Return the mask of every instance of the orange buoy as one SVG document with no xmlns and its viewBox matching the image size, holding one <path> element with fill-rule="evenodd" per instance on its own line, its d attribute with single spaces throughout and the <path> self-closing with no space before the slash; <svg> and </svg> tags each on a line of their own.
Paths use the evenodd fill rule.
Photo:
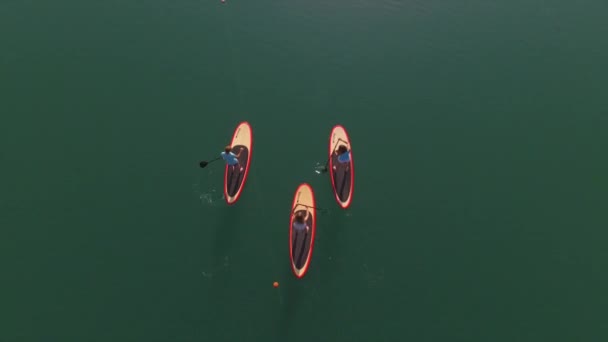
<svg viewBox="0 0 608 342">
<path fill-rule="evenodd" d="M 278 288 L 279 287 L 279 283 L 275 281 L 273 284 L 274 289 L 275 288 Z"/>
</svg>

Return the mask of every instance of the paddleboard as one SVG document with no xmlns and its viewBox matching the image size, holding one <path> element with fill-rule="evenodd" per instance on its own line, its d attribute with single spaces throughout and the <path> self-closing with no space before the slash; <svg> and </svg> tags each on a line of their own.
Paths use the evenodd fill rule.
<svg viewBox="0 0 608 342">
<path fill-rule="evenodd" d="M 289 233 L 289 246 L 292 271 L 297 278 L 302 278 L 306 273 L 311 261 L 314 243 L 314 239 L 316 230 L 316 213 L 314 195 L 312 188 L 306 183 L 302 183 L 297 189 L 294 196 L 290 218 Z M 309 213 L 306 223 L 310 228 L 308 232 L 304 231 L 296 231 L 292 228 L 295 216 L 298 212 Z"/>
<path fill-rule="evenodd" d="M 225 199 L 228 204 L 234 204 L 240 196 L 246 182 L 251 162 L 252 150 L 252 141 L 253 137 L 251 127 L 248 122 L 241 122 L 236 128 L 231 142 L 232 152 L 238 156 L 240 166 L 232 166 L 226 165 L 224 181 L 224 195 Z"/>
<path fill-rule="evenodd" d="M 352 146 L 348 135 L 344 127 L 340 125 L 333 126 L 330 136 L 329 143 L 329 167 L 331 182 L 335 198 L 339 205 L 344 209 L 348 208 L 352 201 L 354 185 L 354 170 Z M 346 146 L 350 152 L 350 162 L 345 164 L 339 163 L 337 149 L 342 144 Z"/>
</svg>

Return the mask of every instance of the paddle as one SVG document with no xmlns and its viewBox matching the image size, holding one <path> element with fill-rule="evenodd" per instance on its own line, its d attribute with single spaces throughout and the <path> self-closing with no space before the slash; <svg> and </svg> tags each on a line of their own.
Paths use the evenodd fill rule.
<svg viewBox="0 0 608 342">
<path fill-rule="evenodd" d="M 221 157 L 217 157 L 217 158 L 211 160 L 207 162 L 208 161 L 201 161 L 199 164 L 201 168 L 203 168 L 207 166 L 208 164 L 218 160 L 222 158 Z"/>
<path fill-rule="evenodd" d="M 302 206 L 313 209 L 319 210 L 321 212 L 329 212 L 329 209 L 320 208 L 306 205 L 298 203 L 297 203 L 295 208 L 294 206 L 294 210 L 296 209 L 298 205 L 301 206 Z"/>
<path fill-rule="evenodd" d="M 316 170 L 316 171 L 318 174 L 325 173 L 328 171 L 328 165 L 331 158 L 331 155 L 330 155 L 327 160 L 325 165 L 323 169 L 319 170 Z M 336 148 L 338 144 L 341 140 L 342 139 L 338 139 L 338 140 L 334 146 L 334 147 L 332 150 L 332 155 L 336 150 Z"/>
</svg>

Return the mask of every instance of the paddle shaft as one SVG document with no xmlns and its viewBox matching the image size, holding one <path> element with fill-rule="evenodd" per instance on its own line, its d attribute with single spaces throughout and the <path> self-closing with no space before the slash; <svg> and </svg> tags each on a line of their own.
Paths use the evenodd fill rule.
<svg viewBox="0 0 608 342">
<path fill-rule="evenodd" d="M 336 150 L 336 148 L 338 144 L 341 140 L 339 137 L 338 140 L 334 146 L 334 149 L 333 147 L 332 152 L 328 158 L 326 163 L 325 166 L 324 171 L 327 171 L 330 159 L 331 159 L 331 154 L 333 154 Z"/>
<path fill-rule="evenodd" d="M 306 205 L 298 203 L 297 203 L 295 208 L 294 206 L 294 211 L 295 209 L 298 205 L 301 206 L 308 207 L 306 208 L 316 209 L 320 211 L 329 211 L 328 209 L 320 208 Z"/>
<path fill-rule="evenodd" d="M 201 161 L 199 165 L 200 165 L 201 168 L 203 168 L 207 166 L 209 164 L 222 158 L 220 157 L 218 157 L 209 161 Z"/>
</svg>

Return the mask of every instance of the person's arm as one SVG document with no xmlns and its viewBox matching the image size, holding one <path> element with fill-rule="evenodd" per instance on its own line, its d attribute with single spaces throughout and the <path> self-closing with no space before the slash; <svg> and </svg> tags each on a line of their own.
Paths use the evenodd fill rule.
<svg viewBox="0 0 608 342">
<path fill-rule="evenodd" d="M 242 150 L 243 152 L 243 147 L 240 147 L 238 153 L 234 154 L 236 153 L 232 152 L 235 157 L 239 158 L 241 154 Z"/>
</svg>

